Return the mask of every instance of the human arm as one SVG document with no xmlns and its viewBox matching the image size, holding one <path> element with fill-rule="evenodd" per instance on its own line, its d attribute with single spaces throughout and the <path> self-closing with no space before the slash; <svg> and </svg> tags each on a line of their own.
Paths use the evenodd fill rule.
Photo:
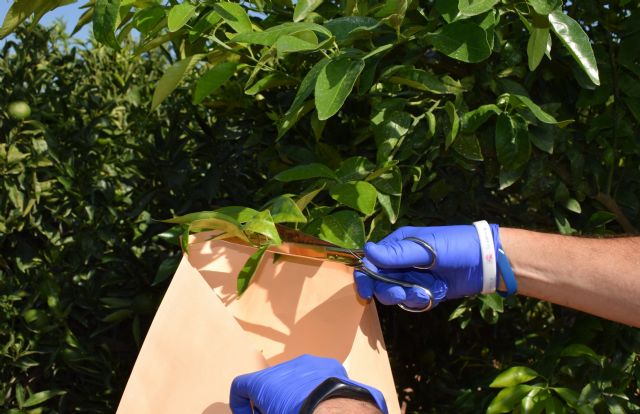
<svg viewBox="0 0 640 414">
<path fill-rule="evenodd" d="M 380 409 L 375 405 L 365 401 L 358 400 L 347 398 L 334 398 L 321 402 L 313 412 L 313 414 L 381 414 Z"/>
<path fill-rule="evenodd" d="M 582 311 L 614 321 L 640 327 L 640 237 L 591 238 L 556 235 L 509 228 L 500 228 L 500 237 L 504 250 L 510 261 L 517 279 L 519 293 L 525 295 Z"/>
<path fill-rule="evenodd" d="M 519 293 L 577 309 L 619 322 L 640 327 L 640 305 L 637 300 L 640 294 L 640 237 L 604 238 L 588 238 L 565 236 L 491 226 L 491 231 L 494 247 L 491 251 L 497 253 L 501 246 L 515 273 Z M 494 284 L 492 289 L 486 289 L 486 275 L 482 266 L 483 258 L 477 229 L 470 226 L 407 227 L 396 230 L 379 243 L 368 243 L 365 247 L 368 262 L 374 269 L 396 278 L 400 278 L 425 285 L 432 291 L 435 304 L 442 301 L 500 289 L 505 285 Z M 411 307 L 425 306 L 427 299 L 416 297 L 412 290 L 373 281 L 356 271 L 356 279 L 359 293 L 366 298 L 375 294 L 381 302 L 387 304 L 404 303 Z M 405 239 L 411 236 L 423 239 L 435 248 L 437 258 L 435 268 L 428 270 L 416 270 L 409 267 L 428 264 L 434 259 L 427 250 Z"/>
</svg>

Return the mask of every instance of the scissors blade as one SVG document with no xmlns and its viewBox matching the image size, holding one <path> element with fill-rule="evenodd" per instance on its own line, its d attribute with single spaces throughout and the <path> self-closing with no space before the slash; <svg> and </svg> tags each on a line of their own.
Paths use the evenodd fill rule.
<svg viewBox="0 0 640 414">
<path fill-rule="evenodd" d="M 363 251 L 359 249 L 351 249 L 343 248 L 315 237 L 285 226 L 277 225 L 278 232 L 283 242 L 278 245 L 270 245 L 266 250 L 273 253 L 316 260 L 337 262 L 352 266 L 359 266 L 364 255 Z M 225 238 L 220 241 L 250 246 L 250 244 L 238 238 Z"/>
</svg>

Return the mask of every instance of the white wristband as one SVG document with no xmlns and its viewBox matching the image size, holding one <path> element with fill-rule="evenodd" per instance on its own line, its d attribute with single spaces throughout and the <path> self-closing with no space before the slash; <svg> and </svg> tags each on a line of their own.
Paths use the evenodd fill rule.
<svg viewBox="0 0 640 414">
<path fill-rule="evenodd" d="M 495 248 L 491 229 L 487 221 L 484 220 L 473 223 L 478 233 L 480 244 L 483 272 L 482 294 L 491 293 L 496 292 L 497 269 L 495 253 Z"/>
</svg>

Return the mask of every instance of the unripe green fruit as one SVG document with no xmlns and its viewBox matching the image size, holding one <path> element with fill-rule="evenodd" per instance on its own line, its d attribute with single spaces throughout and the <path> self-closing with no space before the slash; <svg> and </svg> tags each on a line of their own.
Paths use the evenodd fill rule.
<svg viewBox="0 0 640 414">
<path fill-rule="evenodd" d="M 31 108 L 26 102 L 22 101 L 15 101 L 10 103 L 8 109 L 9 114 L 15 119 L 19 120 L 23 120 L 27 118 L 31 115 Z"/>
</svg>

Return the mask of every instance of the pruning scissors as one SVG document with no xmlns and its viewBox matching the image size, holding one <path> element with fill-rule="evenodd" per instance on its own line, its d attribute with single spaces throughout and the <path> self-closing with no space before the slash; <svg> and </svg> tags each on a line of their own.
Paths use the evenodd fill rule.
<svg viewBox="0 0 640 414">
<path fill-rule="evenodd" d="M 404 310 L 411 312 L 424 312 L 430 310 L 433 305 L 433 296 L 429 288 L 418 284 L 395 279 L 386 276 L 368 268 L 363 261 L 365 255 L 363 249 L 353 249 L 343 248 L 315 237 L 281 225 L 277 225 L 278 232 L 283 242 L 278 245 L 270 245 L 266 250 L 273 253 L 304 258 L 341 263 L 358 270 L 372 278 L 383 282 L 408 288 L 414 288 L 423 292 L 429 300 L 427 305 L 422 308 L 412 308 L 401 304 L 397 305 Z M 428 243 L 421 239 L 413 237 L 407 237 L 406 239 L 414 242 L 425 248 L 432 254 L 433 260 L 428 266 L 414 268 L 425 270 L 435 267 L 437 255 L 435 251 Z M 230 243 L 249 245 L 244 241 L 236 238 L 222 239 Z"/>
</svg>

